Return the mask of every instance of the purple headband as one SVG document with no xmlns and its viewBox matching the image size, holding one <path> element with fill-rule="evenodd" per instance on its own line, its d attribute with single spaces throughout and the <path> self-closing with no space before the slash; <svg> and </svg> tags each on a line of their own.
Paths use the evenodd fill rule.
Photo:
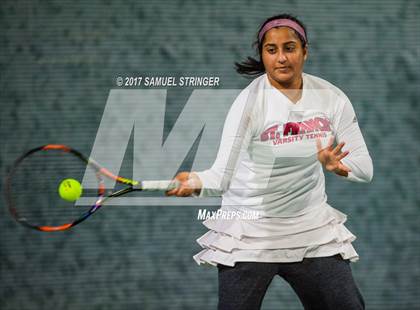
<svg viewBox="0 0 420 310">
<path fill-rule="evenodd" d="M 304 29 L 299 24 L 292 20 L 288 19 L 275 19 L 265 24 L 264 26 L 259 33 L 258 37 L 260 42 L 267 31 L 275 27 L 279 27 L 283 26 L 288 27 L 294 30 L 298 33 L 303 37 L 305 44 L 307 40 Z"/>
</svg>

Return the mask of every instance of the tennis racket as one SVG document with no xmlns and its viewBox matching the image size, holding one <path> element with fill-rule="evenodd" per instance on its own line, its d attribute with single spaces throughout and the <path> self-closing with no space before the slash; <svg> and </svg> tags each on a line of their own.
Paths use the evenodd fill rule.
<svg viewBox="0 0 420 310">
<path fill-rule="evenodd" d="M 50 144 L 31 149 L 17 159 L 11 168 L 5 180 L 5 197 L 10 212 L 16 221 L 26 227 L 45 232 L 62 231 L 67 230 L 84 221 L 101 208 L 104 203 L 111 198 L 121 196 L 134 191 L 167 191 L 177 187 L 177 181 L 137 181 L 115 175 L 108 170 L 102 167 L 92 159 L 86 157 L 76 150 L 64 145 Z M 96 202 L 86 208 L 77 204 L 79 197 L 71 201 L 65 200 L 59 191 L 60 184 L 69 179 L 76 180 L 75 184 L 80 184 L 86 169 L 91 169 L 96 177 L 97 187 L 92 190 L 91 195 L 97 196 Z M 125 187 L 107 194 L 104 183 L 105 178 L 110 178 Z M 90 190 L 86 190 L 83 194 L 88 194 Z"/>
</svg>

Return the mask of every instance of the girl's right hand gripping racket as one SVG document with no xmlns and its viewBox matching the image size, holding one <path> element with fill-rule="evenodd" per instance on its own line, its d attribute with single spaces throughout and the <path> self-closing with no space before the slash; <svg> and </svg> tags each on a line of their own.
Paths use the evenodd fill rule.
<svg viewBox="0 0 420 310">
<path fill-rule="evenodd" d="M 176 181 L 137 181 L 117 176 L 101 166 L 92 159 L 86 157 L 76 150 L 64 145 L 49 144 L 32 149 L 21 156 L 15 161 L 5 181 L 5 196 L 10 212 L 17 222 L 27 227 L 44 232 L 61 231 L 66 230 L 80 223 L 100 209 L 104 202 L 113 197 L 118 197 L 133 191 L 167 191 L 177 187 Z M 72 192 L 68 198 L 59 188 L 64 180 L 71 179 L 77 181 L 69 182 L 67 186 L 77 185 L 83 178 L 86 167 L 92 170 L 96 176 L 98 186 L 96 190 L 97 200 L 87 209 L 76 205 L 79 194 L 72 199 Z M 106 195 L 105 191 L 104 178 L 109 178 L 119 183 L 126 185 L 126 187 Z"/>
</svg>

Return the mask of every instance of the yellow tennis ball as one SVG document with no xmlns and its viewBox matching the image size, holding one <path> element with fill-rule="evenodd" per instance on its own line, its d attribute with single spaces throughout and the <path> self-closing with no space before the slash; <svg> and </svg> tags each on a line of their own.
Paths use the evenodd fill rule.
<svg viewBox="0 0 420 310">
<path fill-rule="evenodd" d="M 72 202 L 76 201 L 81 195 L 83 190 L 81 185 L 77 180 L 69 178 L 70 179 L 64 179 L 60 184 L 58 190 L 58 192 L 61 198 L 67 201 Z"/>
</svg>

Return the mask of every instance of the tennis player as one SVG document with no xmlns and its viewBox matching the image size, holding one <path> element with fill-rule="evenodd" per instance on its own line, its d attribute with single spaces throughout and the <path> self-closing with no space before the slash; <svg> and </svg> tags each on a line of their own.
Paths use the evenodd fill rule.
<svg viewBox="0 0 420 310">
<path fill-rule="evenodd" d="M 351 102 L 341 90 L 323 79 L 303 72 L 304 64 L 308 56 L 308 41 L 305 26 L 293 16 L 283 14 L 267 19 L 259 29 L 256 43 L 258 54 L 257 60 L 249 56 L 246 61 L 236 64 L 238 73 L 256 77 L 238 96 L 227 115 L 216 160 L 211 168 L 204 171 L 179 173 L 175 178 L 181 182 L 180 188 L 169 191 L 167 195 L 186 196 L 195 195 L 200 197 L 222 195 L 221 213 L 202 222 L 210 230 L 197 240 L 204 249 L 194 257 L 198 264 L 211 264 L 218 267 L 219 292 L 218 309 L 223 310 L 260 309 L 265 294 L 274 276 L 279 275 L 289 283 L 301 301 L 305 309 L 334 310 L 349 310 L 364 309 L 364 300 L 353 278 L 350 263 L 357 261 L 359 257 L 351 243 L 357 238 L 344 226 L 347 216 L 329 205 L 325 191 L 324 169 L 335 174 L 341 179 L 355 182 L 370 182 L 373 175 L 372 161 L 360 130 Z M 250 219 L 245 216 L 251 212 L 257 212 L 257 218 Z"/>
</svg>

